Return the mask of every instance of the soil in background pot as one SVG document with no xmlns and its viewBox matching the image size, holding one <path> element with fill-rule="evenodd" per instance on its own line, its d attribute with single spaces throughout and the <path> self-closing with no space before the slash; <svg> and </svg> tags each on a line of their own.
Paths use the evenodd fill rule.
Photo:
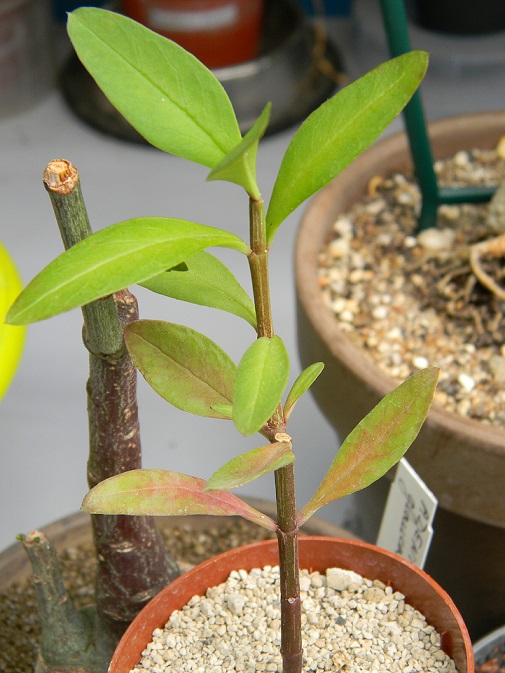
<svg viewBox="0 0 505 673">
<path fill-rule="evenodd" d="M 420 205 L 419 189 L 412 175 L 397 174 L 384 178 L 378 176 L 370 181 L 367 198 L 357 203 L 334 223 L 331 239 L 320 256 L 320 282 L 325 302 L 333 310 L 342 331 L 390 376 L 399 382 L 426 366 L 440 366 L 441 373 L 435 399 L 448 410 L 484 423 L 505 427 L 505 274 L 502 256 L 481 255 L 480 264 L 485 273 L 496 282 L 497 292 L 491 291 L 480 282 L 470 266 L 470 251 L 473 244 L 496 238 L 505 231 L 505 204 L 500 217 L 490 215 L 489 204 L 440 206 L 437 228 L 417 234 L 417 215 Z M 505 181 L 505 159 L 493 150 L 475 150 L 471 152 L 462 151 L 449 160 L 437 161 L 435 166 L 440 185 L 492 185 Z"/>
</svg>

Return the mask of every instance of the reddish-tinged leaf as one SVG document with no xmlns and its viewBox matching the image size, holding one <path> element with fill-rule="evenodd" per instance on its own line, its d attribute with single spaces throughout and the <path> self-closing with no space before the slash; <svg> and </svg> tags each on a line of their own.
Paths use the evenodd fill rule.
<svg viewBox="0 0 505 673">
<path fill-rule="evenodd" d="M 355 492 L 369 485 L 381 477 L 400 460 L 415 439 L 428 413 L 433 398 L 439 375 L 439 368 L 427 368 L 411 376 L 398 387 L 383 398 L 376 406 L 356 427 L 345 440 L 316 493 L 299 514 L 299 525 L 303 523 L 321 507 L 336 499 Z"/>
<path fill-rule="evenodd" d="M 228 490 L 248 483 L 259 477 L 292 463 L 295 459 L 289 442 L 276 442 L 249 451 L 234 458 L 214 473 L 206 483 L 205 491 L 218 490 Z"/>
<path fill-rule="evenodd" d="M 205 480 L 180 473 L 162 470 L 133 470 L 112 477 L 101 482 L 90 491 L 83 500 L 82 509 L 86 512 L 95 514 L 150 515 L 173 516 L 200 514 L 228 516 L 238 515 L 270 530 L 276 530 L 276 524 L 272 519 L 255 509 L 233 494 L 225 491 L 204 492 Z"/>
<path fill-rule="evenodd" d="M 236 369 L 235 365 L 224 351 L 208 337 L 188 327 L 156 320 L 141 320 L 127 325 L 125 329 L 125 342 L 135 365 L 155 391 L 172 405 L 186 412 L 208 417 L 227 418 L 233 394 L 233 384 Z M 227 410 L 224 416 L 218 409 L 224 404 Z"/>
</svg>

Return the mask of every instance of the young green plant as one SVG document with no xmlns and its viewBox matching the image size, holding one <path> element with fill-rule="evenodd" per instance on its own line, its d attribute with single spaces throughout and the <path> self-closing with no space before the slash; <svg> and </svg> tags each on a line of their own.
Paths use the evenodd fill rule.
<svg viewBox="0 0 505 673">
<path fill-rule="evenodd" d="M 365 487 L 380 477 L 400 459 L 416 436 L 428 412 L 438 377 L 438 370 L 426 368 L 392 391 L 345 440 L 316 493 L 300 511 L 296 507 L 294 483 L 294 453 L 287 426 L 294 406 L 323 370 L 319 362 L 302 372 L 282 403 L 289 376 L 289 360 L 283 341 L 274 331 L 269 285 L 269 254 L 278 228 L 295 209 L 340 172 L 380 135 L 411 97 L 426 72 L 427 54 L 414 51 L 385 63 L 342 90 L 312 113 L 298 129 L 284 155 L 266 212 L 255 172 L 258 145 L 267 127 L 270 111 L 269 104 L 243 138 L 230 100 L 215 76 L 190 54 L 172 42 L 119 14 L 83 7 L 69 15 L 68 31 L 79 58 L 117 109 L 155 147 L 210 168 L 209 180 L 226 180 L 242 187 L 249 201 L 248 242 L 229 232 L 190 221 L 163 217 L 136 218 L 115 224 L 87 237 L 49 264 L 27 287 L 9 311 L 8 321 L 17 324 L 38 321 L 138 284 L 160 294 L 230 312 L 249 323 L 255 332 L 238 365 L 215 343 L 201 333 L 184 326 L 153 320 L 134 321 L 125 326 L 125 340 L 133 361 L 154 390 L 175 407 L 190 413 L 233 422 L 243 436 L 259 433 L 265 438 L 260 447 L 238 455 L 207 480 L 167 470 L 134 470 L 109 478 L 92 489 L 83 501 L 83 510 L 94 513 L 165 515 L 190 514 L 240 515 L 278 533 L 281 575 L 282 651 L 284 673 L 299 673 L 302 665 L 301 624 L 298 576 L 298 532 L 301 525 L 324 504 Z M 274 475 L 278 516 L 274 521 L 228 491 L 271 471 Z M 247 260 L 254 294 L 251 299 L 224 264 L 206 250 L 215 246 L 233 249 Z"/>
</svg>

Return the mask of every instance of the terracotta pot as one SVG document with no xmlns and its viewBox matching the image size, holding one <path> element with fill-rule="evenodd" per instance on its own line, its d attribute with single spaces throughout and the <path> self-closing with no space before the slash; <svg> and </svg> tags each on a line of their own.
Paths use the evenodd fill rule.
<svg viewBox="0 0 505 673">
<path fill-rule="evenodd" d="M 263 0 L 187 0 L 183 3 L 178 0 L 123 0 L 122 4 L 125 14 L 178 43 L 211 68 L 219 68 L 251 60 L 256 57 L 259 49 L 260 33 L 263 8 Z"/>
<path fill-rule="evenodd" d="M 474 672 L 473 653 L 468 633 L 461 617 L 450 598 L 428 575 L 400 557 L 363 542 L 324 537 L 305 537 L 300 539 L 300 566 L 323 572 L 329 567 L 340 567 L 351 569 L 368 578 L 390 582 L 394 588 L 405 594 L 407 601 L 424 614 L 430 624 L 443 634 L 442 643 L 445 652 L 455 660 L 459 673 L 470 673 Z M 195 567 L 158 594 L 142 611 L 130 626 L 120 642 L 109 667 L 109 673 L 127 673 L 138 663 L 154 629 L 163 627 L 172 611 L 180 609 L 195 595 L 203 595 L 208 587 L 215 586 L 225 581 L 232 570 L 239 569 L 251 570 L 252 568 L 278 564 L 277 540 L 269 540 L 239 548 L 219 555 Z"/>
<path fill-rule="evenodd" d="M 435 537 L 427 568 L 448 590 L 460 607 L 470 629 L 477 636 L 494 628 L 499 617 L 497 606 L 505 604 L 505 438 L 505 430 L 451 413 L 435 403 L 421 432 L 408 454 L 407 458 L 438 498 L 440 509 L 435 522 Z M 318 281 L 318 255 L 337 216 L 361 198 L 371 177 L 409 169 L 412 165 L 405 134 L 399 133 L 373 146 L 316 196 L 307 209 L 298 234 L 295 265 L 298 302 L 298 336 L 301 359 L 304 365 L 319 360 L 326 362 L 325 370 L 312 389 L 320 407 L 341 438 L 345 437 L 376 403 L 397 384 L 341 331 L 331 309 L 324 304 Z M 495 147 L 499 138 L 505 134 L 505 112 L 493 112 L 439 120 L 428 126 L 435 158 L 447 157 L 462 149 Z M 473 580 L 482 570 L 483 586 Z M 450 545 L 444 542 L 445 532 L 453 537 Z M 482 549 L 481 544 L 494 552 L 489 556 Z M 454 573 L 452 561 L 458 564 L 458 572 Z"/>
</svg>

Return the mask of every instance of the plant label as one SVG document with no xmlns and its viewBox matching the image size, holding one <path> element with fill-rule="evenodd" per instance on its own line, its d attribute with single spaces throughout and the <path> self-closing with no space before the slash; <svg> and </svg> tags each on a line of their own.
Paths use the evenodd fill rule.
<svg viewBox="0 0 505 673">
<path fill-rule="evenodd" d="M 437 505 L 437 499 L 419 476 L 406 460 L 402 458 L 397 467 L 396 475 L 390 489 L 377 540 L 377 545 L 383 548 L 398 554 L 422 568 L 425 562 L 433 534 L 432 524 Z"/>
</svg>

